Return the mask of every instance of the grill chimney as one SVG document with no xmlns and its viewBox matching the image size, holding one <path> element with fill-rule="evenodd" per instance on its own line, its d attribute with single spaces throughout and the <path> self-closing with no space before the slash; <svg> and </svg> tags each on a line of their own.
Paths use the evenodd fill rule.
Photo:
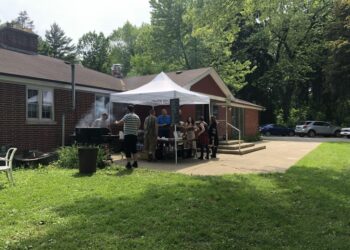
<svg viewBox="0 0 350 250">
<path fill-rule="evenodd" d="M 111 68 L 112 76 L 116 77 L 117 78 L 123 78 L 122 69 L 122 65 L 120 64 L 113 64 Z"/>
<path fill-rule="evenodd" d="M 0 47 L 7 49 L 30 54 L 37 54 L 38 40 L 38 35 L 35 34 L 27 30 L 24 30 L 13 27 L 11 24 L 8 23 L 0 27 Z"/>
</svg>

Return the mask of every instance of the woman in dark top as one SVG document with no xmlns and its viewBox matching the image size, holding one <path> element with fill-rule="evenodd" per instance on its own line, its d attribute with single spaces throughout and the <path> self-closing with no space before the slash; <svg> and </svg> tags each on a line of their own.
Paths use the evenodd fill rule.
<svg viewBox="0 0 350 250">
<path fill-rule="evenodd" d="M 218 139 L 217 122 L 215 116 L 211 116 L 211 119 L 210 124 L 208 129 L 209 137 L 209 143 L 212 147 L 212 153 L 211 157 L 214 158 L 216 158 L 217 149 L 218 145 Z"/>
<path fill-rule="evenodd" d="M 198 136 L 198 143 L 201 150 L 201 155 L 198 159 L 203 160 L 204 152 L 204 148 L 206 148 L 206 159 L 209 159 L 209 146 L 208 148 L 209 143 L 209 139 L 207 125 L 204 120 L 204 117 L 200 117 L 199 129 Z"/>
</svg>

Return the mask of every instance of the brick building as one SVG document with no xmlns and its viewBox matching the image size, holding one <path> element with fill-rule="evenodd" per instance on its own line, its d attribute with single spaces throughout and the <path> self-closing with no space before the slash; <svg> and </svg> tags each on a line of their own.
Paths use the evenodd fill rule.
<svg viewBox="0 0 350 250">
<path fill-rule="evenodd" d="M 65 143 L 69 143 L 69 135 L 73 134 L 74 128 L 85 115 L 91 113 L 96 117 L 101 106 L 106 106 L 110 94 L 119 91 L 124 91 L 125 87 L 122 81 L 110 75 L 101 73 L 84 67 L 78 63 L 75 67 L 76 97 L 76 110 L 72 111 L 71 66 L 61 60 L 37 54 L 37 35 L 6 26 L 0 29 L 0 145 L 13 145 L 21 149 L 37 149 L 45 152 L 59 147 L 62 143 L 62 137 Z"/>
<path fill-rule="evenodd" d="M 203 114 L 208 121 L 209 112 L 217 117 L 219 124 L 219 136 L 222 138 L 226 137 L 231 138 L 235 135 L 236 131 L 229 126 L 226 132 L 226 121 L 241 131 L 242 136 L 252 136 L 257 134 L 259 123 L 259 112 L 265 109 L 263 107 L 234 97 L 231 92 L 214 69 L 209 67 L 210 68 L 203 68 L 190 70 L 171 72 L 166 73 L 171 79 L 179 85 L 189 90 L 210 96 L 210 107 L 207 105 L 185 105 L 181 107 L 182 113 L 182 119 L 186 120 L 189 115 L 198 120 Z M 148 76 L 143 76 L 127 78 L 123 80 L 128 90 L 134 89 L 143 85 L 151 81 L 156 75 L 146 75 Z M 157 107 L 156 110 L 159 114 L 161 108 L 167 108 L 169 111 L 169 107 Z"/>
<path fill-rule="evenodd" d="M 86 68 L 78 64 L 75 67 L 76 99 L 76 107 L 73 112 L 72 107 L 71 66 L 61 60 L 37 54 L 37 35 L 5 26 L 0 29 L 0 145 L 12 145 L 22 149 L 36 149 L 46 152 L 54 149 L 62 145 L 62 141 L 69 142 L 69 137 L 77 126 L 88 113 L 94 120 L 103 109 L 113 114 L 115 119 L 120 119 L 124 111 L 123 105 L 117 104 L 109 105 L 109 94 L 136 88 L 152 80 L 153 75 L 127 78 L 123 79 Z M 197 118 L 201 115 L 208 114 L 209 108 L 213 114 L 217 116 L 219 120 L 226 120 L 233 125 L 241 129 L 243 135 L 253 135 L 257 133 L 259 117 L 259 111 L 264 109 L 260 106 L 238 99 L 234 97 L 215 71 L 211 67 L 193 70 L 166 73 L 170 78 L 180 85 L 191 90 L 209 95 L 211 99 L 211 105 L 182 106 L 182 112 L 185 117 L 189 115 Z M 143 119 L 147 114 L 149 107 L 138 106 L 137 111 Z M 220 122 L 220 131 L 222 137 L 226 135 L 224 122 Z M 232 137 L 233 133 L 229 128 L 228 137 Z"/>
</svg>

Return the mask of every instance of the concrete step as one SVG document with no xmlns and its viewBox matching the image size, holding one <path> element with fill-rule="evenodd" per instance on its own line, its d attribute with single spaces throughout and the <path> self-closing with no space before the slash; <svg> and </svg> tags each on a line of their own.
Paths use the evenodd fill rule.
<svg viewBox="0 0 350 250">
<path fill-rule="evenodd" d="M 239 144 L 239 141 L 239 140 L 231 140 L 225 141 L 227 140 L 221 140 L 223 141 L 219 141 L 219 145 L 234 145 Z M 242 139 L 240 142 L 243 143 L 244 143 L 244 142 Z"/>
<path fill-rule="evenodd" d="M 239 148 L 239 144 L 227 145 L 220 145 L 219 143 L 218 149 L 236 150 L 240 149 Z M 253 147 L 256 145 L 253 143 L 241 143 L 240 146 L 241 149 L 246 148 Z"/>
<path fill-rule="evenodd" d="M 221 154 L 229 154 L 242 155 L 246 154 L 260 150 L 266 149 L 266 146 L 260 146 L 254 145 L 254 146 L 246 148 L 244 148 L 239 151 L 238 149 L 236 150 L 222 149 L 218 149 L 218 153 Z"/>
</svg>

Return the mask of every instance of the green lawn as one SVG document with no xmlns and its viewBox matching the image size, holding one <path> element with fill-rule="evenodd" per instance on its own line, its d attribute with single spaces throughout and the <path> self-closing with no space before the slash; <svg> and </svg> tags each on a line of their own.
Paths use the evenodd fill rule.
<svg viewBox="0 0 350 250">
<path fill-rule="evenodd" d="M 122 168 L 113 167 L 98 171 L 95 175 L 82 177 L 76 174 L 77 170 L 46 168 L 31 170 L 17 170 L 14 174 L 17 185 L 13 188 L 9 187 L 4 174 L 0 174 L 0 249 L 143 249 L 228 249 L 232 248 L 255 249 L 350 249 L 350 143 L 327 143 L 320 146 L 300 161 L 285 174 L 235 175 L 220 177 L 196 177 L 138 169 L 130 173 Z"/>
</svg>

